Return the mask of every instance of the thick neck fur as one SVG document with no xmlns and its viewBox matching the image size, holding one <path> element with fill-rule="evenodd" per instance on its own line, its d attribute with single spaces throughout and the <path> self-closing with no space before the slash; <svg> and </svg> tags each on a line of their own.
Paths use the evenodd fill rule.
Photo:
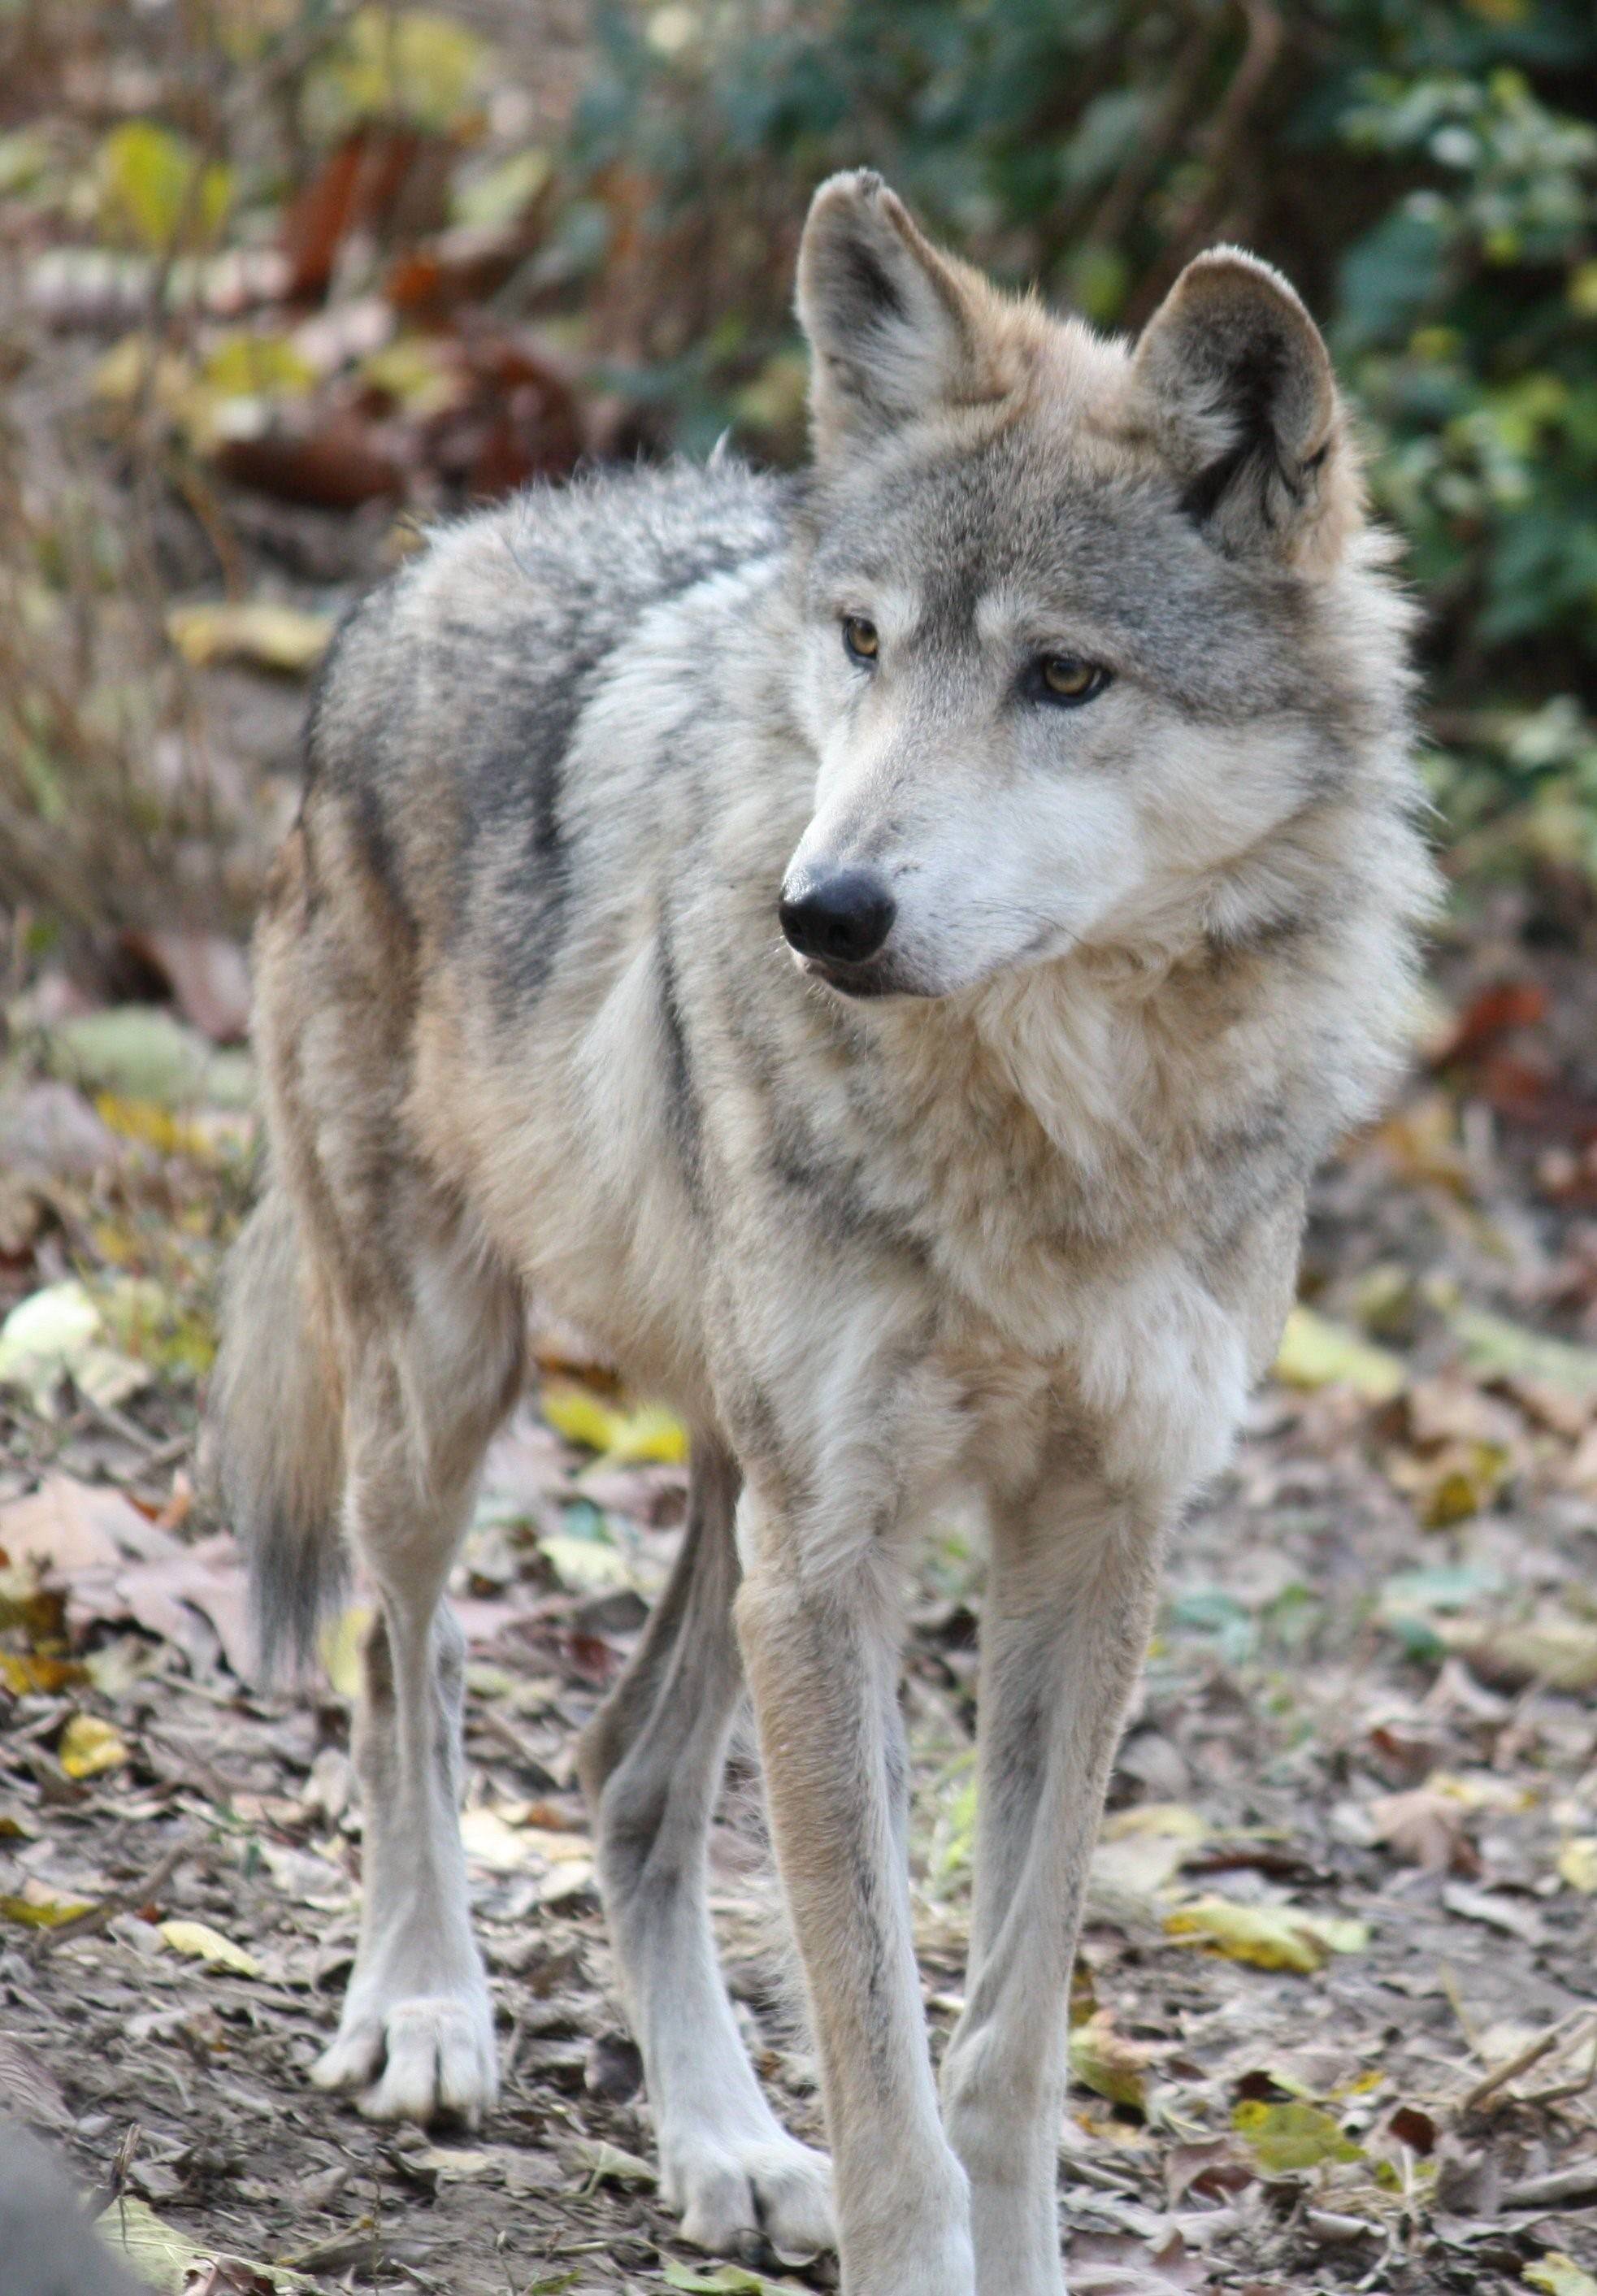
<svg viewBox="0 0 1597 2296">
<path fill-rule="evenodd" d="M 946 1193 L 959 1197 L 966 1162 L 990 1171 L 994 1143 L 1001 1143 L 1009 1195 L 983 1208 L 983 1224 L 1012 1233 L 1028 1227 L 1103 1243 L 1126 1232 L 1208 1226 L 1215 1203 L 1253 1171 L 1261 1188 L 1303 1179 L 1339 1135 L 1367 1114 L 1400 1054 L 1412 1014 L 1413 931 L 1431 896 L 1423 844 L 1405 813 L 1406 768 L 1394 788 L 1371 771 L 1337 800 L 1316 802 L 1220 882 L 1195 887 L 1132 942 L 1085 946 L 1046 964 L 1004 974 L 964 995 L 862 1016 L 907 1136 L 938 1167 Z M 1382 867 L 1366 873 L 1362 858 L 1378 839 Z"/>
</svg>

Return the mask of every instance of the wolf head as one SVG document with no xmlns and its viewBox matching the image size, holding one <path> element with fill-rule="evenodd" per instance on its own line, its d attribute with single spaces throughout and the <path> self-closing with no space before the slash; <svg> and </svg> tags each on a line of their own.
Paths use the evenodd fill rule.
<svg viewBox="0 0 1597 2296">
<path fill-rule="evenodd" d="M 782 925 L 798 963 L 844 994 L 943 996 L 1089 944 L 1142 947 L 1280 923 L 1284 890 L 1261 857 L 1282 825 L 1327 796 L 1403 718 L 1402 609 L 1375 570 L 1383 550 L 1364 532 L 1357 461 L 1322 338 L 1289 283 L 1250 255 L 1220 248 L 1191 262 L 1133 347 L 1008 296 L 932 246 L 879 176 L 835 176 L 815 193 L 799 254 L 797 307 L 811 347 L 815 472 L 806 511 L 802 633 L 792 656 L 793 704 L 820 760 L 814 814 L 782 887 Z"/>
</svg>

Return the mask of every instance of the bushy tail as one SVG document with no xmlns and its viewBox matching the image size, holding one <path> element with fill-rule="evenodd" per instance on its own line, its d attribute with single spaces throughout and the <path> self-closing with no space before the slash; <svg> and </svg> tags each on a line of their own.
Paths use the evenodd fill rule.
<svg viewBox="0 0 1597 2296">
<path fill-rule="evenodd" d="M 269 1677 L 283 1663 L 302 1666 L 313 1649 L 318 1623 L 342 1587 L 347 1567 L 338 1524 L 343 1482 L 341 1376 L 331 1316 L 306 1259 L 293 1206 L 281 1189 L 269 1186 L 233 1247 L 225 1278 L 221 1348 L 210 1382 L 205 1462 L 248 1557 L 252 1611 L 263 1670 Z"/>
</svg>

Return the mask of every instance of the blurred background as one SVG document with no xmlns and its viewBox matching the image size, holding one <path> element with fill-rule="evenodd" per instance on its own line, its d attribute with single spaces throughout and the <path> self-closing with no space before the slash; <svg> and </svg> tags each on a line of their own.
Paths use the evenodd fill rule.
<svg viewBox="0 0 1597 2296">
<path fill-rule="evenodd" d="M 334 1627 L 313 1696 L 274 1702 L 253 1689 L 238 1556 L 192 1464 L 221 1261 L 256 1173 L 245 942 L 265 865 L 296 804 L 307 686 L 340 613 L 438 518 L 594 460 L 705 454 L 720 436 L 778 465 L 803 456 L 805 365 L 790 309 L 793 256 L 812 187 L 838 166 L 876 166 L 951 245 L 1106 327 L 1135 330 L 1199 248 L 1241 240 L 1289 273 L 1327 332 L 1424 618 L 1423 764 L 1450 892 L 1412 1073 L 1394 1112 L 1342 1152 L 1316 1190 L 1300 1302 L 1235 1464 L 1188 1525 L 1112 1796 L 1077 2001 L 1067 2180 L 1079 2296 L 1182 2288 L 1597 2291 L 1597 18 L 1588 0 L 485 0 L 423 8 L 342 0 L 0 0 L 0 2096 L 61 2143 L 162 2287 L 371 2286 L 574 2290 L 775 2286 L 693 2274 L 652 2194 L 635 2056 L 615 2011 L 569 1745 L 659 1588 L 682 1516 L 684 1433 L 551 1337 L 543 1390 L 495 1452 L 454 1589 L 471 1637 L 467 1849 L 506 2029 L 507 2101 L 483 2150 L 370 2140 L 302 2087 L 353 1943 L 359 1824 L 347 1750 L 358 1606 Z M 930 1527 L 905 1690 L 920 1785 L 913 1859 L 917 1934 L 934 2026 L 956 2005 L 969 1893 L 978 1554 L 954 1523 Z M 717 1834 L 717 1906 L 743 2014 L 789 2117 L 814 2128 L 813 2066 L 768 2011 L 747 1795 Z"/>
</svg>

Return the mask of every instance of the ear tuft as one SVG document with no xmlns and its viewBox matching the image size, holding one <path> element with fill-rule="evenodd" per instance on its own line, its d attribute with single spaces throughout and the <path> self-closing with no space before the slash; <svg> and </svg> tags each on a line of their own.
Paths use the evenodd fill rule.
<svg viewBox="0 0 1597 2296">
<path fill-rule="evenodd" d="M 1358 476 L 1324 340 L 1295 291 L 1279 272 L 1241 250 L 1221 247 L 1190 262 L 1144 331 L 1135 351 L 1135 372 L 1144 386 L 1156 433 L 1183 486 L 1183 505 L 1222 548 L 1233 554 L 1260 554 L 1303 565 L 1333 560 L 1359 515 Z"/>
<path fill-rule="evenodd" d="M 823 460 L 842 444 L 874 439 L 943 405 L 968 404 L 1001 393 L 981 351 L 981 316 L 992 295 L 977 275 L 932 246 L 878 173 L 864 169 L 833 176 L 820 185 L 812 201 L 798 255 L 797 308 L 813 354 L 811 397 L 817 457 Z"/>
</svg>

